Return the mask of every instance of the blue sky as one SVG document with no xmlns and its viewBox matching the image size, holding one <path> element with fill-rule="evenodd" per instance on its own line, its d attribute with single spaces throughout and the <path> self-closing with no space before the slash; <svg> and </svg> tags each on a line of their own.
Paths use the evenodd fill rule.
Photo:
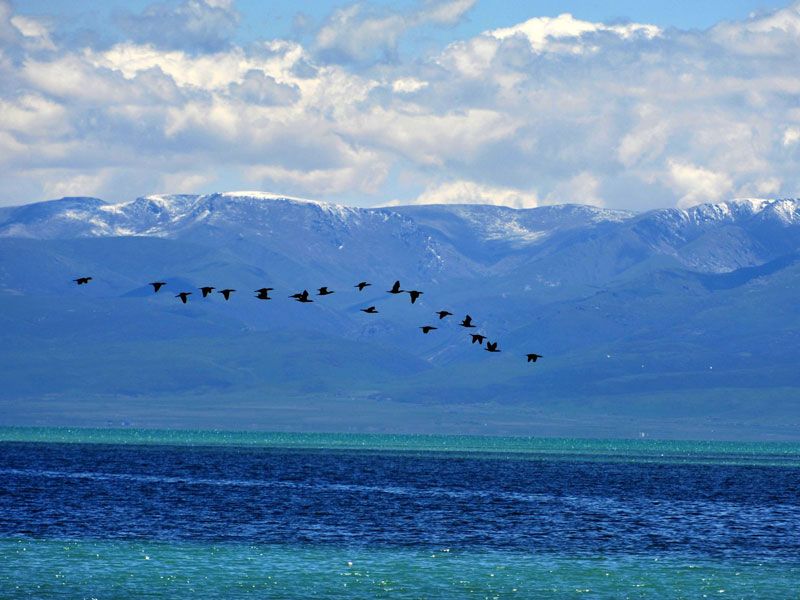
<svg viewBox="0 0 800 600">
<path fill-rule="evenodd" d="M 765 12 L 785 6 L 786 2 L 763 0 L 657 0 L 646 2 L 639 0 L 541 0 L 533 2 L 502 1 L 478 2 L 467 18 L 456 26 L 433 34 L 437 40 L 450 40 L 478 34 L 483 30 L 509 26 L 535 16 L 556 16 L 566 12 L 584 20 L 609 22 L 624 20 L 653 23 L 663 27 L 694 28 L 706 29 L 723 20 L 742 20 L 752 13 Z M 297 2 L 293 0 L 237 0 L 236 7 L 242 16 L 241 25 L 236 35 L 238 42 L 245 43 L 265 36 L 287 37 L 296 34 L 293 24 L 294 17 L 299 11 L 321 21 L 335 9 L 347 6 L 348 2 Z M 57 0 L 18 0 L 15 5 L 20 13 L 41 16 L 54 16 L 65 21 L 73 21 L 66 26 L 74 27 L 76 23 L 98 30 L 107 29 L 114 13 L 122 11 L 139 12 L 153 4 L 152 0 L 105 0 L 101 3 Z M 412 7 L 414 2 L 379 0 L 372 4 L 388 7 Z"/>
<path fill-rule="evenodd" d="M 104 3 L 0 0 L 0 174 L 5 182 L 0 204 L 16 204 L 65 195 L 95 195 L 114 201 L 149 193 L 260 189 L 359 205 L 422 202 L 485 202 L 522 207 L 572 201 L 635 209 L 692 204 L 741 196 L 794 196 L 800 193 L 800 3 L 742 0 L 691 2 L 576 1 L 502 2 L 455 0 L 308 2 L 237 0 L 108 0 Z"/>
</svg>

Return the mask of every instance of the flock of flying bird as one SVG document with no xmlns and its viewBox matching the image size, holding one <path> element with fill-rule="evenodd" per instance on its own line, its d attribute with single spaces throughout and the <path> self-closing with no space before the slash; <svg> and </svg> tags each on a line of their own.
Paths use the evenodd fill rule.
<svg viewBox="0 0 800 600">
<path fill-rule="evenodd" d="M 472 344 L 478 343 L 482 346 L 486 342 L 485 350 L 492 353 L 499 353 L 498 342 L 491 342 L 482 334 L 470 333 Z M 409 294 L 411 303 L 414 304 L 423 292 L 416 290 L 403 290 L 400 286 L 400 281 L 395 281 L 391 289 L 386 292 L 395 295 L 405 293 Z M 204 299 L 215 290 L 222 295 L 227 302 L 232 294 L 238 290 L 228 288 L 217 290 L 212 286 L 198 287 Z M 302 303 L 310 303 L 315 302 L 309 296 L 308 290 L 304 290 L 288 297 Z M 268 293 L 275 288 L 264 287 L 254 291 L 258 300 L 272 300 Z M 477 327 L 473 324 L 471 315 L 467 314 L 461 322 L 460 326 L 468 329 Z M 192 292 L 184 291 L 177 294 L 174 298 L 179 298 L 185 305 Z M 80 277 L 73 280 L 78 286 L 87 284 L 94 278 L 90 277 Z M 325 296 L 336 293 L 324 286 L 318 289 L 317 296 Z M 167 284 L 162 281 L 148 283 L 153 287 L 154 293 L 158 293 L 161 288 Z M 419 327 L 423 334 L 428 334 L 438 328 L 430 324 Z M 542 355 L 535 353 L 529 353 L 525 355 L 529 363 L 537 361 Z M 360 292 L 372 285 L 364 280 L 354 286 Z M 379 311 L 375 306 L 359 309 L 366 314 L 375 314 Z M 435 312 L 441 320 L 454 314 L 446 310 Z"/>
</svg>

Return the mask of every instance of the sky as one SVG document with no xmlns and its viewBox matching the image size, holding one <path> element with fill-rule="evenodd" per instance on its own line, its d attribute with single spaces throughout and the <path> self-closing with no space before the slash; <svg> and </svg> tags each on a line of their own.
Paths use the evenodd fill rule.
<svg viewBox="0 0 800 600">
<path fill-rule="evenodd" d="M 411 0 L 347 2 L 271 0 L 107 0 L 103 3 L 53 0 L 0 1 L 0 206 L 78 195 L 120 202 L 153 193 L 205 193 L 230 190 L 259 190 L 361 206 L 422 203 L 483 203 L 525 207 L 567 202 L 639 210 L 748 197 L 796 197 L 800 189 L 800 1 L 719 0 L 655 2 L 574 0 L 525 2 L 474 0 Z"/>
</svg>

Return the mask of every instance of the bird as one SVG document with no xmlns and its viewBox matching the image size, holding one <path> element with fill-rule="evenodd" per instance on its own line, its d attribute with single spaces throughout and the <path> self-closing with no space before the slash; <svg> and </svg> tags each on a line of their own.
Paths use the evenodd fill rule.
<svg viewBox="0 0 800 600">
<path fill-rule="evenodd" d="M 307 290 L 305 290 L 301 293 L 297 293 L 290 296 L 290 298 L 293 298 L 299 302 L 306 303 L 314 302 L 308 298 L 309 294 Z"/>
<path fill-rule="evenodd" d="M 335 293 L 334 291 L 330 290 L 325 286 L 324 286 L 318 289 L 318 295 L 323 296 Z"/>
<path fill-rule="evenodd" d="M 460 325 L 463 327 L 468 328 L 473 328 L 476 326 L 472 324 L 472 319 L 470 315 L 466 315 L 466 316 L 462 321 Z"/>
<path fill-rule="evenodd" d="M 378 311 L 375 306 L 369 306 L 371 307 L 360 309 L 360 310 L 368 314 L 374 314 L 378 313 Z"/>
<path fill-rule="evenodd" d="M 160 289 L 162 287 L 167 284 L 165 283 L 167 282 L 152 282 L 148 284 L 152 286 L 153 286 L 154 292 L 155 293 L 157 293 Z"/>
<path fill-rule="evenodd" d="M 400 289 L 400 282 L 398 279 L 393 285 L 391 289 L 386 292 L 394 294 L 399 294 L 405 291 Z"/>
<path fill-rule="evenodd" d="M 498 342 L 487 342 L 485 350 L 489 352 L 499 352 L 501 351 L 497 349 Z"/>
<path fill-rule="evenodd" d="M 448 316 L 452 316 L 453 313 L 450 312 L 445 310 L 441 310 L 443 311 L 439 311 L 435 314 L 438 314 L 440 320 L 443 319 Z"/>
<path fill-rule="evenodd" d="M 481 344 L 481 346 L 486 338 L 484 335 L 478 334 L 470 334 L 472 338 L 472 344 L 477 343 Z"/>
<path fill-rule="evenodd" d="M 256 290 L 257 293 L 256 298 L 257 298 L 261 300 L 271 300 L 272 298 L 268 296 L 270 288 L 261 288 L 260 290 Z"/>
<path fill-rule="evenodd" d="M 230 294 L 236 291 L 235 289 L 224 289 L 220 291 L 217 293 L 221 293 L 226 301 L 228 301 L 230 297 Z"/>
<path fill-rule="evenodd" d="M 406 292 L 410 294 L 411 303 L 414 304 L 419 297 L 423 294 L 423 292 L 415 290 L 411 290 Z"/>
<path fill-rule="evenodd" d="M 86 284 L 94 278 L 91 277 L 80 277 L 73 280 L 77 285 L 84 285 Z"/>
<path fill-rule="evenodd" d="M 181 292 L 174 297 L 179 298 L 180 298 L 183 303 L 186 304 L 188 299 L 188 296 L 193 294 L 190 292 Z"/>
<path fill-rule="evenodd" d="M 201 290 L 203 298 L 207 297 L 210 292 L 211 294 L 211 291 L 215 290 L 215 287 L 209 286 L 205 286 L 198 289 L 200 289 Z"/>
<path fill-rule="evenodd" d="M 526 355 L 527 359 L 527 362 L 536 362 L 538 358 L 542 358 L 542 355 L 540 355 L 535 353 L 531 353 Z"/>
<path fill-rule="evenodd" d="M 363 291 L 365 287 L 367 287 L 373 285 L 365 281 L 363 281 L 354 286 L 354 287 L 358 288 L 359 291 Z"/>
<path fill-rule="evenodd" d="M 254 291 L 259 294 L 268 294 L 269 292 L 274 290 L 274 288 L 267 287 L 263 287 Z"/>
<path fill-rule="evenodd" d="M 422 330 L 423 334 L 428 334 L 430 331 L 438 329 L 438 328 L 434 326 L 426 325 L 419 328 Z"/>
</svg>

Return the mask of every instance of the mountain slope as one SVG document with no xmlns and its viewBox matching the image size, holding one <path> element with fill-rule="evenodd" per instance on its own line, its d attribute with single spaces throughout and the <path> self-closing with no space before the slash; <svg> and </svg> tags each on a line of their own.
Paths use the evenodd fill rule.
<svg viewBox="0 0 800 600">
<path fill-rule="evenodd" d="M 747 200 L 637 214 L 569 204 L 522 210 L 491 206 L 420 206 L 362 209 L 259 193 L 237 192 L 206 195 L 150 196 L 115 205 L 92 198 L 71 198 L 0 210 L 0 359 L 6 367 L 0 392 L 0 411 L 7 423 L 101 423 L 133 420 L 137 423 L 234 426 L 427 430 L 434 423 L 453 431 L 633 435 L 641 431 L 670 436 L 800 437 L 800 373 L 796 366 L 800 327 L 796 296 L 800 281 L 800 200 Z M 503 352 L 492 356 L 471 344 L 456 320 L 468 312 Z M 305 306 L 287 299 L 292 292 L 326 285 L 337 292 Z M 385 292 L 394 280 L 425 293 L 413 307 L 405 294 L 394 298 Z M 203 284 L 237 289 L 229 303 L 216 294 L 204 300 L 195 289 Z M 264 286 L 277 288 L 272 301 L 256 301 L 251 290 Z M 95 278 L 89 286 L 75 286 L 70 280 L 85 273 Z M 536 351 L 546 357 L 534 365 L 525 364 L 523 354 Z M 173 297 L 182 290 L 195 292 L 185 307 Z M 457 317 L 440 322 L 433 311 L 450 309 Z M 157 279 L 169 282 L 158 295 L 146 284 Z M 361 293 L 352 286 L 363 278 L 375 284 Z M 418 331 L 423 323 L 441 327 L 427 336 Z M 358 309 L 375 304 L 380 314 L 367 316 Z"/>
</svg>

